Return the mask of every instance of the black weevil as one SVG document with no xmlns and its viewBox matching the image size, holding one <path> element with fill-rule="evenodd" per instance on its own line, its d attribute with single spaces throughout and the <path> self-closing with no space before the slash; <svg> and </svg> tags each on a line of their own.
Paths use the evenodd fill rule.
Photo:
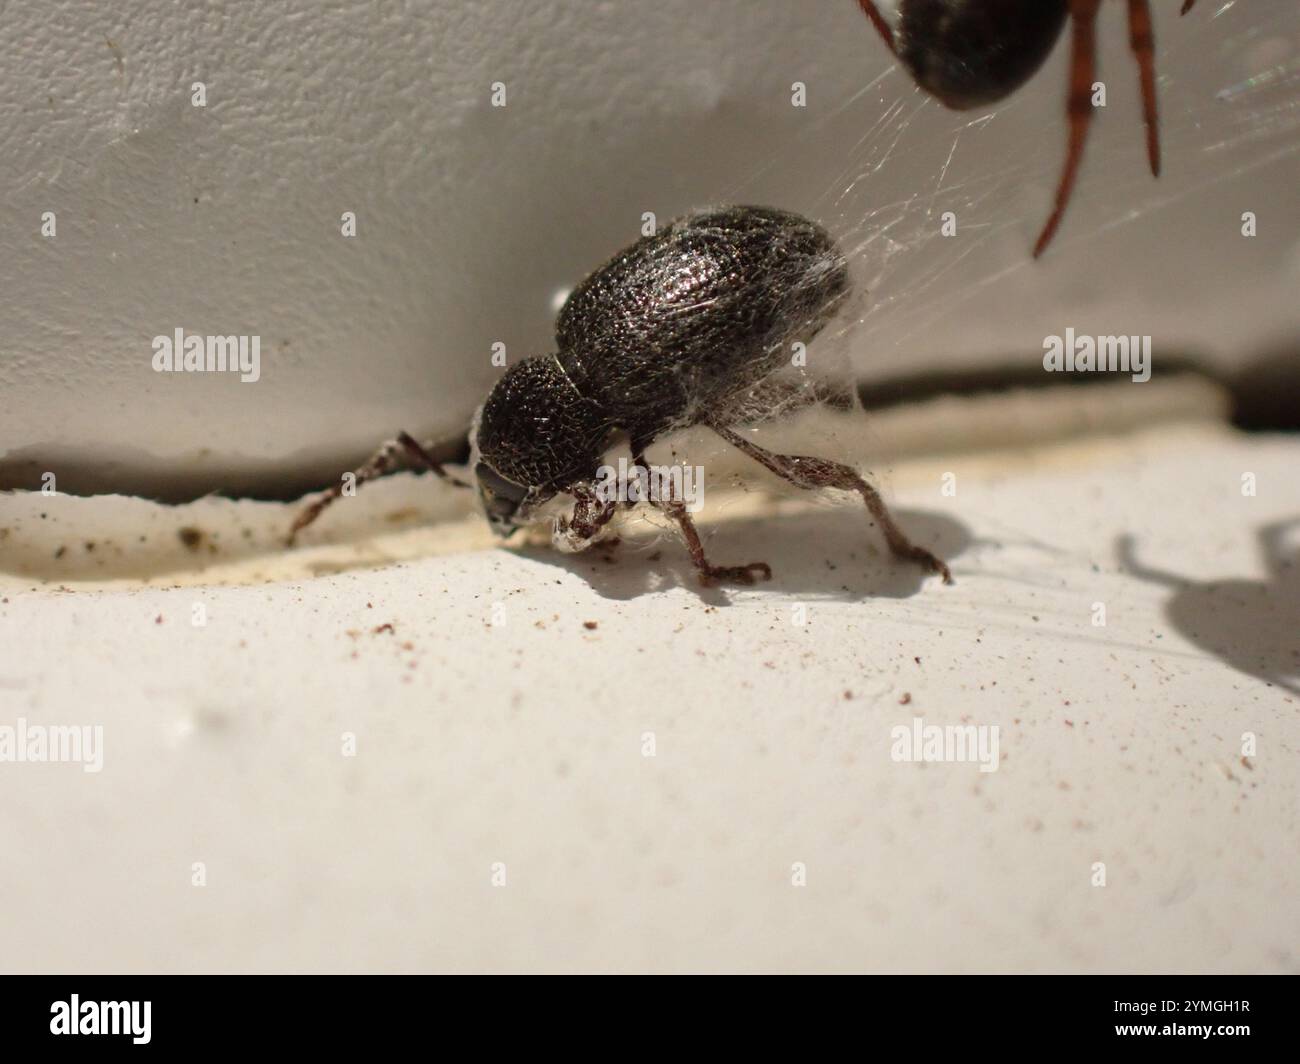
<svg viewBox="0 0 1300 1064">
<path fill-rule="evenodd" d="M 594 490 L 600 459 L 616 438 L 626 437 L 638 467 L 651 443 L 670 432 L 704 425 L 777 475 L 804 489 L 832 488 L 859 492 L 895 555 L 915 561 L 951 580 L 947 566 L 929 551 L 910 542 L 892 518 L 878 492 L 851 467 L 814 456 L 775 454 L 735 431 L 743 410 L 751 411 L 779 395 L 778 373 L 789 365 L 791 341 L 808 341 L 826 325 L 850 290 L 847 262 L 826 230 L 797 214 L 769 208 L 736 206 L 692 212 L 638 241 L 591 274 L 569 296 L 557 317 L 557 353 L 523 360 L 504 372 L 475 417 L 471 433 L 471 463 L 485 512 L 496 533 L 507 537 L 558 494 L 575 499 L 572 515 L 555 519 L 555 539 L 571 551 L 592 543 L 620 505 Z M 648 499 L 678 523 L 702 581 L 754 582 L 756 576 L 771 577 L 767 563 L 717 567 L 708 562 L 697 532 L 682 499 Z M 358 484 L 391 471 L 403 459 L 455 481 L 409 434 L 401 433 L 354 474 Z M 335 486 L 311 503 L 294 522 L 291 538 L 343 492 Z"/>
</svg>

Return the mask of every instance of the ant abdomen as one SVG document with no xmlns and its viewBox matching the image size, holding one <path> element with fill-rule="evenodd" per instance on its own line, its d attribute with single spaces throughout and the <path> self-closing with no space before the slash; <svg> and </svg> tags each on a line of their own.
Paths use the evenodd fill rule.
<svg viewBox="0 0 1300 1064">
<path fill-rule="evenodd" d="M 897 52 L 919 86 L 950 108 L 960 110 L 984 106 L 1000 101 L 1024 84 L 1043 64 L 1058 39 L 1069 11 L 1065 0 L 902 0 L 897 38 Z"/>
</svg>

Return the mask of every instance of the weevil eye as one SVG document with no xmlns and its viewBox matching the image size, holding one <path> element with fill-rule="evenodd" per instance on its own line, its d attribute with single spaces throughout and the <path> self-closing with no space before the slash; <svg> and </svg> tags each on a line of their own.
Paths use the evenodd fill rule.
<svg viewBox="0 0 1300 1064">
<path fill-rule="evenodd" d="M 518 527 L 515 517 L 518 510 L 529 493 L 529 489 L 506 479 L 485 463 L 479 462 L 475 469 L 481 499 L 487 516 L 495 532 L 501 535 L 507 535 Z"/>
</svg>

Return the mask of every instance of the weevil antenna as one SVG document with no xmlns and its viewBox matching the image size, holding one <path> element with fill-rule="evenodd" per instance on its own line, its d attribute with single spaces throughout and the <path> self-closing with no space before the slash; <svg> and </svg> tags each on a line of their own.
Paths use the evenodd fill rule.
<svg viewBox="0 0 1300 1064">
<path fill-rule="evenodd" d="M 432 458 L 424 447 L 406 432 L 400 432 L 396 438 L 407 452 L 409 457 L 419 466 L 426 468 L 439 477 L 458 487 L 468 489 L 473 486 L 469 483 L 465 482 L 446 470 L 441 463 Z"/>
</svg>

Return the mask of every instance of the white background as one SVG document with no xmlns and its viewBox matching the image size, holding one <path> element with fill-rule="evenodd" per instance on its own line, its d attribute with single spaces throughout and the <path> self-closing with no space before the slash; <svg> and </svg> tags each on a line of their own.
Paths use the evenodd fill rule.
<svg viewBox="0 0 1300 1064">
<path fill-rule="evenodd" d="M 0 458 L 43 469 L 88 462 L 112 489 L 123 470 L 171 468 L 207 487 L 228 471 L 339 468 L 397 429 L 458 429 L 497 375 L 488 358 L 493 341 L 506 342 L 511 361 L 550 349 L 554 296 L 637 235 L 643 210 L 664 218 L 713 201 L 766 202 L 815 215 L 855 250 L 870 297 L 854 351 L 863 374 L 975 362 L 1036 362 L 1045 336 L 1065 331 L 1153 334 L 1158 359 L 1183 352 L 1235 366 L 1274 352 L 1297 336 L 1295 5 L 1289 0 L 1202 4 L 1186 19 L 1160 1 L 1156 18 L 1166 171 L 1158 183 L 1146 172 L 1135 69 L 1127 51 L 1123 5 L 1103 5 L 1101 69 L 1109 89 L 1072 208 L 1046 260 L 1034 265 L 1028 252 L 1048 209 L 1064 146 L 1065 42 L 1028 86 L 993 113 L 950 113 L 914 89 L 851 0 L 583 0 L 378 3 L 183 3 L 137 0 L 126 7 L 61 0 L 9 2 L 0 41 Z M 180 326 L 199 334 L 258 333 L 264 346 L 261 382 L 153 373 L 150 339 Z M 936 238 L 941 211 L 958 214 L 958 237 Z M 1259 237 L 1239 236 L 1242 211 L 1258 212 Z M 42 211 L 57 214 L 57 239 L 39 236 Z M 357 238 L 340 236 L 341 213 L 358 214 Z M 206 82 L 208 107 L 190 106 L 193 81 Z M 488 105 L 494 81 L 507 84 L 507 107 Z M 806 83 L 808 107 L 791 107 L 792 82 Z"/>
</svg>

